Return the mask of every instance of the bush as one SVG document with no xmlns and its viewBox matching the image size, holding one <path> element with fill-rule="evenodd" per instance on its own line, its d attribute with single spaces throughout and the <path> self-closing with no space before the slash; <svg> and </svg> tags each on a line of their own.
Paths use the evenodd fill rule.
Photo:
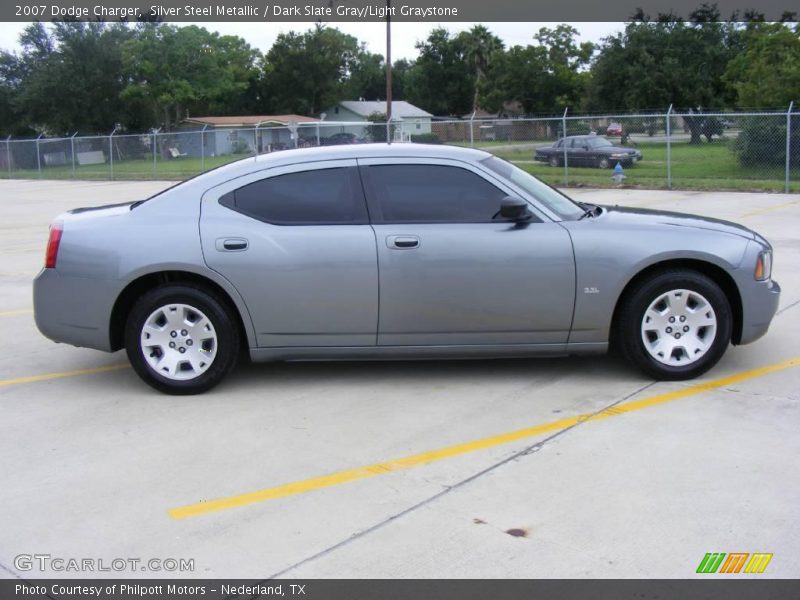
<svg viewBox="0 0 800 600">
<path fill-rule="evenodd" d="M 744 117 L 740 120 L 741 130 L 737 139 L 732 148 L 741 166 L 784 166 L 786 159 L 786 141 L 787 131 L 785 118 L 769 117 Z M 797 166 L 800 161 L 800 118 L 792 116 L 792 122 L 790 146 L 790 158 L 792 166 Z"/>
<path fill-rule="evenodd" d="M 432 133 L 424 133 L 426 134 L 411 135 L 411 141 L 416 143 L 435 144 L 441 144 L 442 142 L 436 134 Z"/>
</svg>

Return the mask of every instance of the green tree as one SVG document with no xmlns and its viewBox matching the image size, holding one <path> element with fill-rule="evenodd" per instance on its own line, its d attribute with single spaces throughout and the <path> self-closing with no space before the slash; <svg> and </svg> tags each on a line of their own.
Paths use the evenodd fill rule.
<svg viewBox="0 0 800 600">
<path fill-rule="evenodd" d="M 125 84 L 121 54 L 121 45 L 133 36 L 133 31 L 124 25 L 109 25 L 102 23 L 56 22 L 48 28 L 37 22 L 25 28 L 20 38 L 22 50 L 21 56 L 3 59 L 6 65 L 16 62 L 12 96 L 17 111 L 25 122 L 40 132 L 55 134 L 78 131 L 88 132 L 107 131 L 119 123 L 127 124 L 135 127 L 141 125 L 139 117 L 119 96 Z"/>
<path fill-rule="evenodd" d="M 503 51 L 504 46 L 501 40 L 482 25 L 476 25 L 466 32 L 459 33 L 458 39 L 463 46 L 465 57 L 472 66 L 474 75 L 474 91 L 472 105 L 473 112 L 478 110 L 480 92 L 485 80 L 487 72 L 496 56 Z"/>
<path fill-rule="evenodd" d="M 699 108 L 720 108 L 731 104 L 732 97 L 722 78 L 728 61 L 740 50 L 738 26 L 734 23 L 720 22 L 719 12 L 713 8 L 705 7 L 693 13 L 691 22 L 684 22 L 671 15 L 661 15 L 658 21 L 641 21 L 628 24 L 623 32 L 605 39 L 591 70 L 591 83 L 589 89 L 589 108 L 596 110 L 630 110 L 663 109 L 672 103 L 677 109 Z"/>
<path fill-rule="evenodd" d="M 505 101 L 519 101 L 527 113 L 551 113 L 563 110 L 563 106 L 578 106 L 584 96 L 588 74 L 585 69 L 591 59 L 594 46 L 590 43 L 580 43 L 576 42 L 577 30 L 567 25 L 560 25 L 553 29 L 543 27 L 534 35 L 535 45 L 515 46 L 497 56 L 488 76 L 481 103 L 490 110 L 501 110 Z"/>
<path fill-rule="evenodd" d="M 129 82 L 121 94 L 126 101 L 148 107 L 155 123 L 160 118 L 165 129 L 169 130 L 173 124 L 184 118 L 189 110 L 195 114 L 223 109 L 231 99 L 237 99 L 248 87 L 253 79 L 255 58 L 259 55 L 242 39 L 235 36 L 221 36 L 196 26 L 177 27 L 170 25 L 143 24 L 135 37 L 123 43 L 122 56 Z"/>
<path fill-rule="evenodd" d="M 742 36 L 744 50 L 727 64 L 723 79 L 736 94 L 737 102 L 740 107 L 757 108 L 775 108 L 787 106 L 791 100 L 800 101 L 800 25 L 791 26 L 781 23 L 754 22 L 749 24 Z"/>
<path fill-rule="evenodd" d="M 430 33 L 427 40 L 416 43 L 420 55 L 408 72 L 405 82 L 405 94 L 408 101 L 434 114 L 441 115 L 463 115 L 470 111 L 474 94 L 475 84 L 473 67 L 467 59 L 467 49 L 462 37 L 452 37 L 445 28 L 437 28 Z"/>
<path fill-rule="evenodd" d="M 316 114 L 343 99 L 346 92 L 345 86 L 355 69 L 359 77 L 365 75 L 364 79 L 369 80 L 369 65 L 375 66 L 375 55 L 367 55 L 356 39 L 335 29 L 317 25 L 314 29 L 301 33 L 291 32 L 279 35 L 274 44 L 261 62 L 262 76 L 262 97 L 265 104 L 275 111 L 309 115 Z"/>
<path fill-rule="evenodd" d="M 344 86 L 342 99 L 351 100 L 361 98 L 372 100 L 385 99 L 386 91 L 386 75 L 383 55 L 368 52 L 362 44 L 350 66 L 349 74 Z"/>
</svg>

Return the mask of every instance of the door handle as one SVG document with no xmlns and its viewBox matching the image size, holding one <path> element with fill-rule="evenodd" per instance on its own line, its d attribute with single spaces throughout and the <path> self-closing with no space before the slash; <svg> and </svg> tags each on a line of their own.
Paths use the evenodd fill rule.
<svg viewBox="0 0 800 600">
<path fill-rule="evenodd" d="M 392 249 L 413 249 L 419 247 L 421 243 L 419 237 L 408 235 L 393 235 L 386 238 L 387 246 Z"/>
<path fill-rule="evenodd" d="M 218 251 L 245 251 L 248 247 L 248 240 L 244 238 L 218 238 L 215 245 Z"/>
</svg>

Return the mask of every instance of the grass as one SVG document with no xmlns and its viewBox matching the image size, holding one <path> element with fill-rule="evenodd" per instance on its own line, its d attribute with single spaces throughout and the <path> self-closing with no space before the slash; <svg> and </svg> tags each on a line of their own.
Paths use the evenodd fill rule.
<svg viewBox="0 0 800 600">
<path fill-rule="evenodd" d="M 681 143 L 671 144 L 671 168 L 672 188 L 679 189 L 758 191 L 768 191 L 783 192 L 785 172 L 783 167 L 741 167 L 725 141 L 696 145 Z M 640 144 L 637 148 L 643 153 L 643 159 L 634 166 L 625 168 L 625 186 L 654 189 L 667 188 L 667 152 L 666 143 Z M 518 150 L 498 150 L 495 154 L 518 164 L 522 168 L 551 184 L 565 185 L 564 168 L 533 161 L 533 150 L 526 148 Z M 611 170 L 581 167 L 569 167 L 567 177 L 567 186 L 616 187 L 611 178 Z M 790 192 L 800 192 L 800 169 L 794 169 L 790 175 Z M 491 152 L 493 148 L 484 148 Z"/>
<path fill-rule="evenodd" d="M 694 145 L 682 142 L 672 144 L 672 189 L 763 191 L 784 192 L 784 169 L 780 167 L 741 167 L 724 140 Z M 616 187 L 611 178 L 611 170 L 570 166 L 565 182 L 564 168 L 533 161 L 533 147 L 547 142 L 518 142 L 519 148 L 510 149 L 514 142 L 476 142 L 477 146 L 516 163 L 522 168 L 551 184 L 584 187 Z M 123 180 L 181 180 L 206 170 L 243 158 L 248 155 L 229 155 L 205 158 L 185 157 L 168 160 L 158 159 L 154 168 L 152 159 L 118 161 L 113 164 L 113 178 Z M 626 180 L 622 186 L 653 189 L 667 189 L 666 143 L 642 143 L 638 146 L 643 154 L 643 160 L 636 165 L 625 169 Z M 95 165 L 77 166 L 74 174 L 70 166 L 43 168 L 40 175 L 36 170 L 16 170 L 11 173 L 16 178 L 111 180 L 110 164 Z M 800 192 L 800 169 L 793 169 L 790 180 L 790 192 Z M 9 178 L 9 172 L 2 171 L 0 177 Z"/>
<path fill-rule="evenodd" d="M 175 159 L 165 160 L 159 158 L 154 166 L 152 158 L 121 161 L 115 161 L 113 167 L 113 179 L 128 180 L 181 180 L 197 174 L 204 170 L 208 170 L 252 155 L 224 155 L 226 156 L 207 157 L 203 160 L 198 157 L 183 157 Z M 111 180 L 111 165 L 104 164 L 76 166 L 74 174 L 71 166 L 47 167 L 42 169 L 41 178 L 48 179 Z M 14 178 L 23 178 L 36 179 L 40 177 L 39 172 L 33 168 L 26 170 L 16 170 L 12 172 Z M 0 172 L 0 177 L 9 178 L 9 172 Z"/>
</svg>

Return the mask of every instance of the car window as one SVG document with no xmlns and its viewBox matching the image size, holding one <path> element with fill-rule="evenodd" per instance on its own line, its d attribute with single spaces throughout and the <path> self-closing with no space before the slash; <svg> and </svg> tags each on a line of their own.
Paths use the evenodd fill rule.
<svg viewBox="0 0 800 600">
<path fill-rule="evenodd" d="M 274 176 L 246 185 L 228 193 L 219 200 L 222 205 L 252 217 L 275 225 L 348 224 L 367 224 L 368 220 L 363 194 L 357 171 L 354 167 L 311 170 Z"/>
<path fill-rule="evenodd" d="M 595 137 L 589 138 L 590 143 L 590 147 L 595 148 L 609 146 L 613 144 L 605 138 L 601 136 L 597 136 Z"/>
<path fill-rule="evenodd" d="M 530 174 L 511 163 L 495 156 L 480 161 L 485 166 L 500 177 L 511 182 L 525 191 L 555 213 L 566 219 L 577 219 L 585 212 L 577 204 L 554 188 L 546 184 Z"/>
<path fill-rule="evenodd" d="M 501 201 L 507 194 L 473 172 L 461 168 L 439 165 L 374 165 L 361 168 L 367 190 L 373 221 L 385 223 L 427 223 L 440 222 L 463 223 L 490 222 L 499 210 Z"/>
</svg>

